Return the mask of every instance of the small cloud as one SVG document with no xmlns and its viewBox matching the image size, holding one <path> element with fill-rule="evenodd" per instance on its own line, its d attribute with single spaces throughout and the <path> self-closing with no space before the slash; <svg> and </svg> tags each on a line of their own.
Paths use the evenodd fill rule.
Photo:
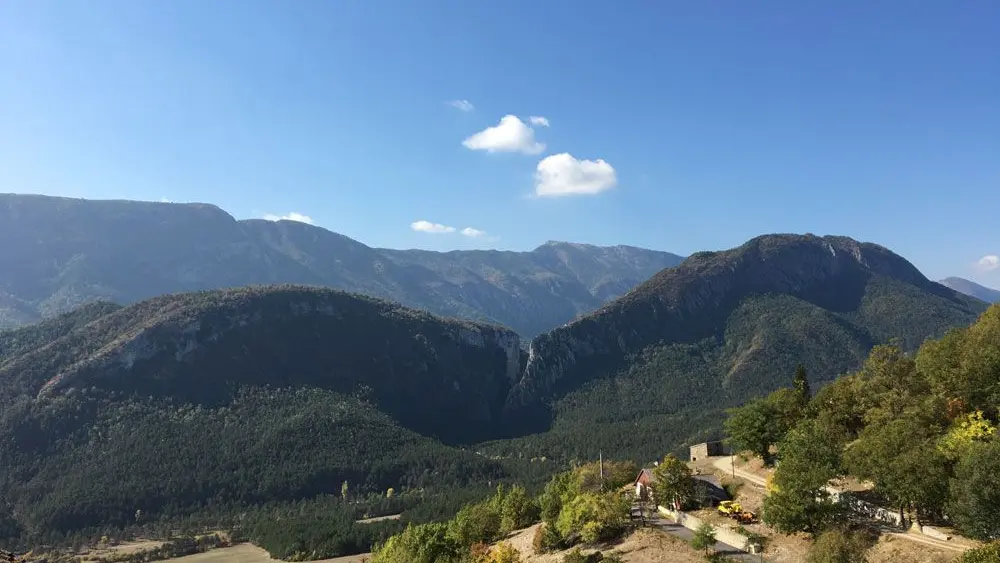
<svg viewBox="0 0 1000 563">
<path fill-rule="evenodd" d="M 161 197 L 159 201 L 162 203 L 173 203 L 172 201 L 165 197 Z"/>
<path fill-rule="evenodd" d="M 467 227 L 461 230 L 461 234 L 465 236 L 475 238 L 487 236 L 487 232 L 477 229 L 471 227 Z"/>
<path fill-rule="evenodd" d="M 549 121 L 547 118 L 540 116 L 529 116 L 529 122 L 533 125 L 544 127 L 549 127 L 550 125 Z"/>
<path fill-rule="evenodd" d="M 572 195 L 593 195 L 612 189 L 617 185 L 616 173 L 613 167 L 603 159 L 593 160 L 580 160 L 567 153 L 561 153 L 546 157 L 538 163 L 535 175 L 535 195 L 541 197 L 556 197 Z"/>
<path fill-rule="evenodd" d="M 490 127 L 471 136 L 463 141 L 464 146 L 473 150 L 485 150 L 489 152 L 520 152 L 526 154 L 537 154 L 545 150 L 545 144 L 535 141 L 534 130 L 514 115 L 505 115 L 500 121 L 498 125 Z"/>
<path fill-rule="evenodd" d="M 304 223 L 312 225 L 314 221 L 311 217 L 297 212 L 292 212 L 281 216 L 273 214 L 264 214 L 263 219 L 270 221 L 280 221 L 284 220 Z"/>
<path fill-rule="evenodd" d="M 442 233 L 452 233 L 457 230 L 453 227 L 437 223 L 433 223 L 425 220 L 418 220 L 410 224 L 411 229 L 418 232 L 433 233 L 439 234 Z"/>
<path fill-rule="evenodd" d="M 453 100 L 448 102 L 449 105 L 463 112 L 470 112 L 474 111 L 475 107 L 470 101 L 462 99 L 463 100 Z"/>
<path fill-rule="evenodd" d="M 996 255 L 988 255 L 981 258 L 977 263 L 979 268 L 985 271 L 992 271 L 1000 268 L 1000 256 Z"/>
</svg>

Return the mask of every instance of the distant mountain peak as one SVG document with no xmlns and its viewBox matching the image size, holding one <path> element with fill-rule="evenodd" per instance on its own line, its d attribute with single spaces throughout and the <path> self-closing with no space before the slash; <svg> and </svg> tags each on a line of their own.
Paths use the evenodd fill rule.
<svg viewBox="0 0 1000 563">
<path fill-rule="evenodd" d="M 127 304 L 162 294 L 258 284 L 290 283 L 330 287 L 384 298 L 442 315 L 499 322 L 528 337 L 558 326 L 621 295 L 664 268 L 678 264 L 680 257 L 665 252 L 563 243 L 534 252 L 465 250 L 442 252 L 375 248 L 321 227 L 293 221 L 237 220 L 221 209 L 209 204 L 87 200 L 33 195 L 0 195 L 0 252 L 0 329 L 46 318 L 97 298 Z"/>
<path fill-rule="evenodd" d="M 949 277 L 940 281 L 939 283 L 964 294 L 989 303 L 1000 303 L 1000 290 L 987 287 L 963 278 L 955 277 Z"/>
</svg>

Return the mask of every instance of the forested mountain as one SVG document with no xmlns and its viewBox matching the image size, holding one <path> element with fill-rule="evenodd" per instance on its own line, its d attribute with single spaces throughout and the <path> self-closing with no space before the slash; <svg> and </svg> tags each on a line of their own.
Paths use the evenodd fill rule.
<svg viewBox="0 0 1000 563">
<path fill-rule="evenodd" d="M 383 495 L 391 486 L 412 508 L 449 491 L 481 490 L 498 480 L 545 475 L 575 460 L 607 455 L 644 462 L 718 431 L 723 409 L 786 384 L 801 361 L 817 385 L 858 367 L 873 345 L 897 339 L 908 350 L 954 326 L 967 326 L 986 305 L 926 279 L 912 265 L 882 247 L 838 237 L 769 235 L 728 251 L 698 253 L 592 314 L 534 339 L 525 353 L 516 332 L 494 325 L 444 319 L 377 299 L 325 289 L 290 286 L 253 287 L 162 296 L 123 307 L 99 302 L 35 325 L 0 334 L 0 493 L 14 522 L 0 520 L 0 532 L 37 539 L 99 525 L 125 526 L 141 511 L 149 521 L 172 521 L 208 511 L 221 518 L 273 502 L 293 503 L 337 493 L 346 480 L 357 495 Z M 314 507 L 282 506 L 317 530 Z M 335 234 L 280 222 L 276 232 Z M 606 278 L 591 277 L 589 288 L 612 287 Z"/>
<path fill-rule="evenodd" d="M 9 505 L 19 531 L 33 537 L 105 524 L 127 525 L 138 509 L 152 518 L 174 517 L 209 507 L 224 508 L 337 493 L 346 479 L 359 493 L 455 486 L 480 486 L 505 474 L 499 463 L 442 444 L 473 441 L 491 435 L 505 398 L 521 367 L 519 336 L 505 328 L 443 319 L 383 301 L 320 288 L 272 287 L 216 291 L 160 297 L 123 308 L 98 303 L 46 322 L 0 335 L 0 497 Z"/>
<path fill-rule="evenodd" d="M 978 299 L 988 303 L 995 303 L 1000 302 L 1000 290 L 992 289 L 962 278 L 954 277 L 950 277 L 940 281 L 940 283 L 954 290 Z"/>
<path fill-rule="evenodd" d="M 623 246 L 605 247 L 552 242 L 529 252 L 475 251 L 437 252 L 377 249 L 318 227 L 290 221 L 237 220 L 213 205 L 117 201 L 96 201 L 29 195 L 0 194 L 0 328 L 33 322 L 96 299 L 125 304 L 163 294 L 250 285 L 288 283 L 325 286 L 389 299 L 438 314 L 501 323 L 528 337 L 560 325 L 592 310 L 682 259 L 673 254 Z"/>
<path fill-rule="evenodd" d="M 940 336 L 951 327 L 969 325 L 987 305 L 926 279 L 912 264 L 882 247 L 842 237 L 766 235 L 726 252 L 699 252 L 594 313 L 532 340 L 526 369 L 508 399 L 508 419 L 520 423 L 519 433 L 550 429 L 547 433 L 497 445 L 497 451 L 533 455 L 592 455 L 599 447 L 613 455 L 649 459 L 680 444 L 708 436 L 718 429 L 722 410 L 789 383 L 798 363 L 803 363 L 817 385 L 857 368 L 873 345 L 897 340 L 907 350 L 915 350 L 926 338 Z"/>
</svg>

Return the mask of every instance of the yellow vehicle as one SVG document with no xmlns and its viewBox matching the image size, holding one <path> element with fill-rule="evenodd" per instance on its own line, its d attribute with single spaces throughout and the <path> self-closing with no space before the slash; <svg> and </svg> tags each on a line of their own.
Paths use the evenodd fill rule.
<svg viewBox="0 0 1000 563">
<path fill-rule="evenodd" d="M 742 512 L 742 507 L 738 502 L 734 501 L 723 501 L 719 504 L 717 509 L 719 513 L 729 517 L 733 517 L 734 515 Z"/>
</svg>

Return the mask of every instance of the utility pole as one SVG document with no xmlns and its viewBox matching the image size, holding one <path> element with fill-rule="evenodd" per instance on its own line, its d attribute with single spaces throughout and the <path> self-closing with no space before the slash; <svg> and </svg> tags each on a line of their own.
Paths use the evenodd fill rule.
<svg viewBox="0 0 1000 563">
<path fill-rule="evenodd" d="M 601 492 L 605 491 L 604 490 L 604 483 L 603 460 L 603 455 L 602 450 L 599 450 L 599 456 L 600 484 Z"/>
</svg>

